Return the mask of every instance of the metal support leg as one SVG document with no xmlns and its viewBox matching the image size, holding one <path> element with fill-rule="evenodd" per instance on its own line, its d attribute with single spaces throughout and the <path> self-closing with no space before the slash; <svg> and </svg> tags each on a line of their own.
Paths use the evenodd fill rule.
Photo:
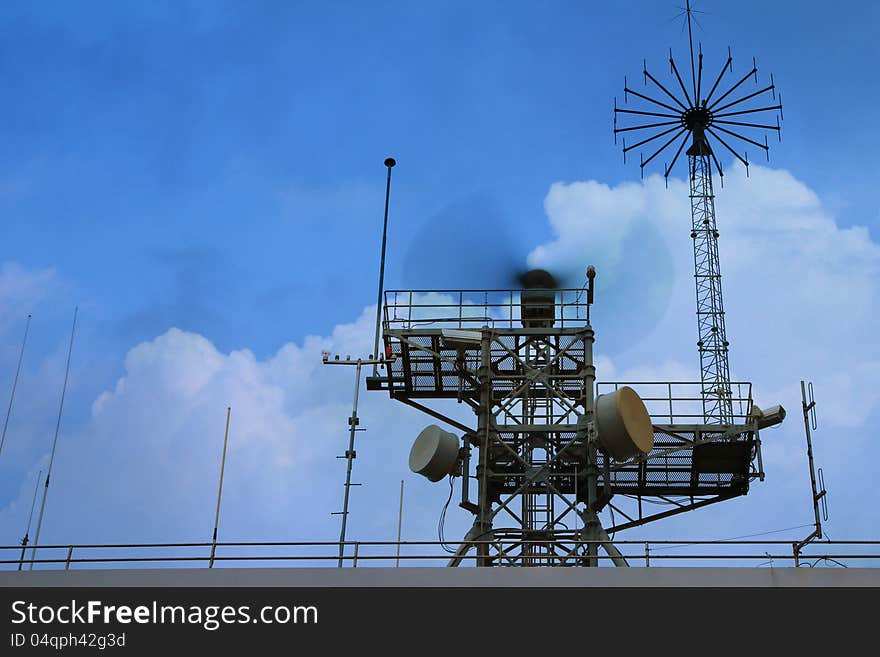
<svg viewBox="0 0 880 657">
<path fill-rule="evenodd" d="M 487 528 L 479 523 L 477 521 L 464 537 L 462 543 L 448 563 L 447 567 L 456 567 L 460 565 L 468 551 L 473 547 L 473 542 L 480 540 L 491 541 L 493 538 L 493 532 L 491 527 Z M 484 559 L 482 551 L 477 550 L 482 560 Z M 477 565 L 486 565 L 477 563 Z M 485 553 L 488 554 L 488 549 Z"/>
</svg>

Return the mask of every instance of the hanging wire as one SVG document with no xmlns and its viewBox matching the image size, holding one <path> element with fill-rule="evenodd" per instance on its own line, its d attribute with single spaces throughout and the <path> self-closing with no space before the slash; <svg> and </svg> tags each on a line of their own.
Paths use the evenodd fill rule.
<svg viewBox="0 0 880 657">
<path fill-rule="evenodd" d="M 444 530 L 446 515 L 448 508 L 452 498 L 454 487 L 454 479 L 452 475 L 448 476 L 450 489 L 449 495 L 441 511 L 438 524 L 438 538 L 441 545 L 447 553 L 454 554 L 457 550 L 457 548 L 446 543 L 444 536 Z"/>
<path fill-rule="evenodd" d="M 786 532 L 813 526 L 812 524 L 805 524 L 799 526 L 787 528 L 744 535 L 720 539 L 712 539 L 706 543 L 717 542 L 722 542 L 738 540 Z M 689 546 L 686 544 L 682 544 L 680 545 L 673 545 L 658 547 L 654 548 L 652 545 L 652 550 L 656 551 L 672 549 L 676 549 Z"/>
<path fill-rule="evenodd" d="M 810 564 L 806 564 L 811 568 L 815 568 L 819 562 L 831 562 L 840 566 L 844 568 L 848 568 L 849 566 L 835 559 L 828 557 L 822 557 Z"/>
</svg>

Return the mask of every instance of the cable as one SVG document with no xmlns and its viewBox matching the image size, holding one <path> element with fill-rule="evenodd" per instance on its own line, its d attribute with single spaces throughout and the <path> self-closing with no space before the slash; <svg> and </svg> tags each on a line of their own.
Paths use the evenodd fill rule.
<svg viewBox="0 0 880 657">
<path fill-rule="evenodd" d="M 450 488 L 449 495 L 444 505 L 439 518 L 438 527 L 438 539 L 443 549 L 448 553 L 453 554 L 457 551 L 456 548 L 449 546 L 444 539 L 444 527 L 447 510 L 452 498 L 454 487 L 454 478 L 450 474 L 449 479 Z"/>
<path fill-rule="evenodd" d="M 711 543 L 731 541 L 786 532 L 812 526 L 812 523 L 784 529 L 762 532 L 734 537 L 718 539 L 712 539 L 704 542 L 707 543 Z M 678 545 L 673 545 L 651 548 L 655 551 L 670 549 L 675 549 L 688 546 L 690 544 L 682 544 Z"/>
<path fill-rule="evenodd" d="M 821 561 L 830 562 L 834 563 L 844 568 L 848 568 L 849 566 L 843 563 L 832 558 L 827 557 L 823 557 L 818 559 L 811 564 L 807 564 L 811 568 L 815 568 L 817 563 Z"/>
</svg>

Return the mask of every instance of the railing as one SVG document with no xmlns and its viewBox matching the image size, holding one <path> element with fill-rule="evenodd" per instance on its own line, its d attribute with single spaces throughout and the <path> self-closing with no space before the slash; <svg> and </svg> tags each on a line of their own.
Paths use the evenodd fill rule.
<svg viewBox="0 0 880 657">
<path fill-rule="evenodd" d="M 698 382 L 638 382 L 597 382 L 596 387 L 597 394 L 609 393 L 623 386 L 628 386 L 634 389 L 644 402 L 654 424 L 684 425 L 691 424 L 700 424 L 704 423 L 702 384 Z M 738 424 L 747 423 L 747 419 L 752 411 L 752 384 L 748 382 L 731 382 L 729 386 L 733 412 L 733 423 Z"/>
<path fill-rule="evenodd" d="M 443 328 L 479 328 L 485 325 L 495 328 L 512 328 L 521 327 L 520 300 L 523 290 L 511 289 L 507 290 L 390 290 L 385 292 L 384 329 Z M 586 291 L 576 289 L 560 289 L 553 291 L 555 300 L 553 304 L 555 319 L 554 327 L 563 328 L 582 327 L 587 323 L 588 311 Z"/>
<path fill-rule="evenodd" d="M 299 567 L 334 567 L 339 560 L 340 542 L 189 542 L 184 543 L 93 544 L 37 546 L 37 557 L 32 560 L 21 554 L 21 546 L 0 546 L 0 570 L 71 569 L 122 567 L 208 567 L 210 563 L 245 566 L 284 564 Z M 613 543 L 632 566 L 698 566 L 807 567 L 824 566 L 847 567 L 880 567 L 880 540 L 838 541 L 816 541 L 800 549 L 797 541 L 758 541 L 740 540 L 718 541 L 672 540 L 634 541 L 620 540 Z M 381 566 L 444 566 L 451 555 L 440 550 L 442 544 L 431 541 L 357 541 L 344 543 L 345 551 L 343 561 L 347 567 Z M 510 549 L 524 546 L 545 547 L 553 542 L 544 540 L 500 540 L 467 542 L 472 547 L 463 564 L 472 567 L 482 559 L 501 565 L 519 565 Z M 599 565 L 610 565 L 610 557 L 600 550 L 596 557 L 583 554 L 565 559 L 561 554 L 529 554 L 529 564 L 545 562 L 549 565 L 583 565 L 590 561 Z M 479 546 L 488 546 L 490 554 L 480 557 L 476 551 Z M 578 541 L 577 545 L 583 550 L 591 543 L 601 546 L 600 542 Z M 216 554 L 211 555 L 212 545 L 217 547 Z"/>
</svg>

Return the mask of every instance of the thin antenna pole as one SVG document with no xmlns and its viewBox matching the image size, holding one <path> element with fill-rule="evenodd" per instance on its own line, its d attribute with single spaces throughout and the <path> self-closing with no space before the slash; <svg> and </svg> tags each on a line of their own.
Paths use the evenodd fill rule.
<svg viewBox="0 0 880 657">
<path fill-rule="evenodd" d="M 809 414 L 815 404 L 811 399 L 808 404 L 804 381 L 801 380 L 802 400 L 807 446 L 808 464 L 809 462 L 815 521 L 815 534 L 817 538 L 822 538 L 821 523 L 818 502 L 819 500 L 813 455 Z"/>
<path fill-rule="evenodd" d="M 26 326 L 20 352 L 12 389 L 7 412 L 2 432 L 2 437 L 0 437 L 0 453 L 2 453 L 2 449 L 5 442 L 9 420 L 10 418 L 21 367 L 31 318 L 31 314 L 27 314 Z"/>
<path fill-rule="evenodd" d="M 374 348 L 372 358 L 377 361 L 380 359 L 379 354 L 379 337 L 381 320 L 382 302 L 382 298 L 384 287 L 384 278 L 386 251 L 388 217 L 390 196 L 391 170 L 396 164 L 394 158 L 389 157 L 383 162 L 387 169 L 387 174 L 383 229 L 380 264 L 377 304 Z M 378 372 L 378 363 L 373 363 L 373 376 L 377 376 Z"/>
<path fill-rule="evenodd" d="M 349 447 L 345 456 L 347 460 L 347 468 L 344 494 L 343 509 L 341 513 L 342 517 L 339 551 L 338 567 L 342 567 L 343 563 L 346 534 L 349 499 L 353 461 L 356 456 L 354 448 L 356 431 L 359 421 L 357 414 L 357 410 L 362 363 L 359 358 L 356 364 L 356 383 L 354 395 L 352 415 L 349 419 L 350 431 Z"/>
<path fill-rule="evenodd" d="M 35 486 L 26 532 L 22 540 L 22 547 L 19 565 L 17 570 L 21 571 L 29 538 L 29 534 L 31 526 L 36 499 L 42 474 L 42 470 L 40 470 L 36 481 Z"/>
<path fill-rule="evenodd" d="M 227 407 L 227 414 L 222 455 L 220 475 L 213 533 L 211 553 L 209 564 L 209 568 L 213 568 L 218 533 L 219 517 L 226 458 L 230 419 L 231 413 L 231 407 Z"/>
<path fill-rule="evenodd" d="M 402 527 L 402 513 L 403 507 L 404 485 L 404 480 L 401 480 L 400 485 L 399 511 L 398 522 L 397 551 L 396 567 L 399 567 L 400 558 Z"/>
<path fill-rule="evenodd" d="M 693 45 L 691 21 L 691 9 L 689 0 L 687 0 L 686 5 L 687 20 L 689 37 L 690 55 L 692 75 L 692 82 L 694 97 L 694 106 L 700 106 L 700 100 L 697 96 L 697 89 L 695 71 L 695 67 Z"/>
<path fill-rule="evenodd" d="M 59 433 L 66 390 L 69 374 L 72 351 L 74 340 L 78 308 L 79 306 L 75 307 L 65 373 L 59 410 L 47 474 L 44 487 L 34 543 L 32 548 L 29 569 L 33 570 L 36 549 L 38 545 L 50 481 L 56 450 Z"/>
<path fill-rule="evenodd" d="M 813 456 L 811 434 L 811 423 L 810 418 L 812 412 L 815 419 L 815 413 L 814 409 L 816 405 L 812 393 L 812 383 L 809 384 L 809 400 L 805 383 L 801 380 L 802 402 L 802 409 L 803 413 L 807 446 L 808 463 L 809 463 L 815 524 L 815 529 L 806 539 L 794 545 L 795 565 L 799 565 L 800 551 L 815 538 L 821 539 L 823 535 L 819 507 L 819 502 L 827 495 L 823 485 L 821 491 L 818 490 L 816 473 Z M 817 425 L 813 424 L 813 429 Z"/>
</svg>

